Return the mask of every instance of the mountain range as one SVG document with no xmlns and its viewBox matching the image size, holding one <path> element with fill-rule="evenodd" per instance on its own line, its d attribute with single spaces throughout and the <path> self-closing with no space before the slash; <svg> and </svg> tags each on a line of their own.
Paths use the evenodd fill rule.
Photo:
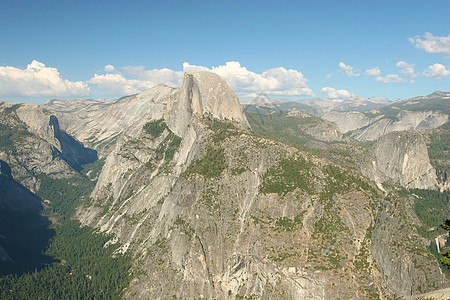
<svg viewBox="0 0 450 300">
<path fill-rule="evenodd" d="M 436 92 L 431 95 L 393 102 L 383 99 L 354 97 L 343 100 L 315 99 L 301 102 L 273 101 L 263 95 L 254 101 L 240 103 L 236 95 L 219 76 L 208 72 L 185 73 L 182 87 L 176 88 L 158 85 L 140 94 L 123 97 L 115 101 L 93 100 L 49 100 L 43 105 L 0 103 L 1 140 L 0 145 L 0 208 L 3 216 L 15 211 L 21 218 L 33 211 L 36 218 L 23 231 L 28 232 L 39 224 L 43 238 L 31 257 L 38 263 L 62 265 L 63 257 L 41 256 L 46 244 L 51 243 L 49 228 L 57 228 L 75 219 L 77 226 L 96 229 L 90 235 L 104 236 L 103 249 L 111 249 L 106 258 L 118 261 L 126 256 L 128 264 L 124 286 L 116 291 L 118 296 L 133 299 L 391 299 L 449 287 L 445 267 L 440 265 L 438 252 L 446 248 L 446 234 L 439 226 L 450 214 L 449 191 L 449 109 L 450 93 Z M 14 242 L 17 233 L 9 228 L 18 227 L 23 220 L 17 218 L 2 222 L 0 229 L 0 265 L 15 271 L 15 265 L 36 267 L 16 253 L 30 246 L 26 241 Z M 92 281 L 102 275 L 84 274 L 83 280 Z M 61 271 L 68 277 L 75 269 L 76 261 L 71 270 Z M 14 280 L 8 278 L 8 287 L 13 291 Z"/>
</svg>

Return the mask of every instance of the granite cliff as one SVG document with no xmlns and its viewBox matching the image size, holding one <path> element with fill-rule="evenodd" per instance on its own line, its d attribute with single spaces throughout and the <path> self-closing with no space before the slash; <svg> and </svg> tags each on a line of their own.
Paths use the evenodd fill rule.
<svg viewBox="0 0 450 300">
<path fill-rule="evenodd" d="M 108 155 L 90 201 L 77 209 L 77 218 L 85 225 L 93 226 L 115 237 L 108 243 L 122 243 L 119 253 L 130 253 L 134 256 L 133 280 L 126 292 L 127 298 L 209 298 L 230 299 L 236 297 L 283 299 L 344 299 L 391 298 L 447 285 L 446 281 L 437 264 L 428 254 L 424 241 L 414 229 L 398 225 L 418 222 L 411 207 L 410 200 L 393 192 L 388 198 L 371 182 L 353 170 L 346 169 L 314 155 L 252 133 L 235 95 L 216 74 L 202 73 L 186 73 L 182 88 L 169 93 L 158 102 L 147 106 L 151 111 L 154 104 L 156 112 L 139 112 L 147 116 L 140 129 L 129 135 L 122 133 Z M 403 240 L 409 240 L 403 246 L 398 242 Z"/>
<path fill-rule="evenodd" d="M 382 188 L 381 183 L 397 184 L 408 188 L 419 189 L 436 189 L 438 184 L 437 180 L 436 171 L 430 163 L 426 144 L 421 134 L 413 132 L 402 131 L 400 132 L 393 132 L 386 134 L 379 138 L 375 144 L 373 153 L 369 156 L 362 169 L 363 174 L 371 178 Z"/>
</svg>

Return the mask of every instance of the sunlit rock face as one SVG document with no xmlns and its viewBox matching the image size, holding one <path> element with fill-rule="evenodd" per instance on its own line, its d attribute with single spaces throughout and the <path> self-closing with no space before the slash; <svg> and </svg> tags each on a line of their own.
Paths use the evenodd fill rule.
<svg viewBox="0 0 450 300">
<path fill-rule="evenodd" d="M 404 132 L 392 132 L 381 137 L 375 144 L 374 149 L 373 156 L 369 158 L 363 171 L 368 176 L 378 183 L 386 182 L 401 185 L 408 188 L 431 189 L 437 188 L 437 179 L 436 172 L 430 163 L 427 148 L 422 136 L 418 133 L 402 131 Z"/>
</svg>

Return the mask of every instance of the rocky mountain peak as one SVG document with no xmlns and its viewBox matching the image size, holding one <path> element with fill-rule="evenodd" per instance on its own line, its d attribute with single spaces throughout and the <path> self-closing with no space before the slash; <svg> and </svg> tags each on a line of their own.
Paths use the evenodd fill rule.
<svg viewBox="0 0 450 300">
<path fill-rule="evenodd" d="M 244 114 L 238 98 L 225 81 L 219 76 L 210 72 L 201 71 L 193 73 L 186 72 L 184 78 L 182 86 L 177 96 L 169 98 L 167 105 L 166 120 L 169 127 L 176 133 L 181 136 L 191 121 L 192 116 L 196 115 L 198 116 L 209 115 L 214 118 L 222 120 L 230 120 L 243 129 L 248 129 L 250 126 Z"/>
</svg>

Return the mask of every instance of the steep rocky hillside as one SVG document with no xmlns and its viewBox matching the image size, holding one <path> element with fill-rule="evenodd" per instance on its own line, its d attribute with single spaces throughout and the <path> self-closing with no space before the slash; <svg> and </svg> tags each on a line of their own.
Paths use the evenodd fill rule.
<svg viewBox="0 0 450 300">
<path fill-rule="evenodd" d="M 393 298 L 449 285 L 436 261 L 427 249 L 427 243 L 418 233 L 415 226 L 421 223 L 413 211 L 413 199 L 392 189 L 386 197 L 371 181 L 354 171 L 343 168 L 327 160 L 284 144 L 256 135 L 251 131 L 236 96 L 217 75 L 202 72 L 186 74 L 182 88 L 167 96 L 167 107 L 145 123 L 139 132 L 131 135 L 122 134 L 108 156 L 90 200 L 77 210 L 77 217 L 84 223 L 116 236 L 110 243 L 119 242 L 123 245 L 119 251 L 130 253 L 134 256 L 133 280 L 126 292 L 127 298 L 209 298 L 230 299 L 235 297 L 283 299 L 342 299 Z"/>
<path fill-rule="evenodd" d="M 6 162 L 12 169 L 12 177 L 34 193 L 38 190 L 40 182 L 37 177 L 38 174 L 44 174 L 54 178 L 68 178 L 76 175 L 82 164 L 90 163 L 97 159 L 96 151 L 85 148 L 82 144 L 60 129 L 58 119 L 40 106 L 31 104 L 17 104 L 5 102 L 0 102 L 0 133 L 1 137 L 0 144 L 0 159 Z"/>
<path fill-rule="evenodd" d="M 151 119 L 156 117 L 160 117 L 167 103 L 168 98 L 176 92 L 177 90 L 163 85 L 158 85 L 147 91 L 137 95 L 124 97 L 114 101 L 94 100 L 74 100 L 70 101 L 50 100 L 45 103 L 43 107 L 57 116 L 61 121 L 61 128 L 87 146 L 94 148 L 98 151 L 101 157 L 106 156 L 112 148 L 120 134 L 125 133 L 130 136 L 137 136 L 140 132 L 143 125 Z"/>
</svg>

